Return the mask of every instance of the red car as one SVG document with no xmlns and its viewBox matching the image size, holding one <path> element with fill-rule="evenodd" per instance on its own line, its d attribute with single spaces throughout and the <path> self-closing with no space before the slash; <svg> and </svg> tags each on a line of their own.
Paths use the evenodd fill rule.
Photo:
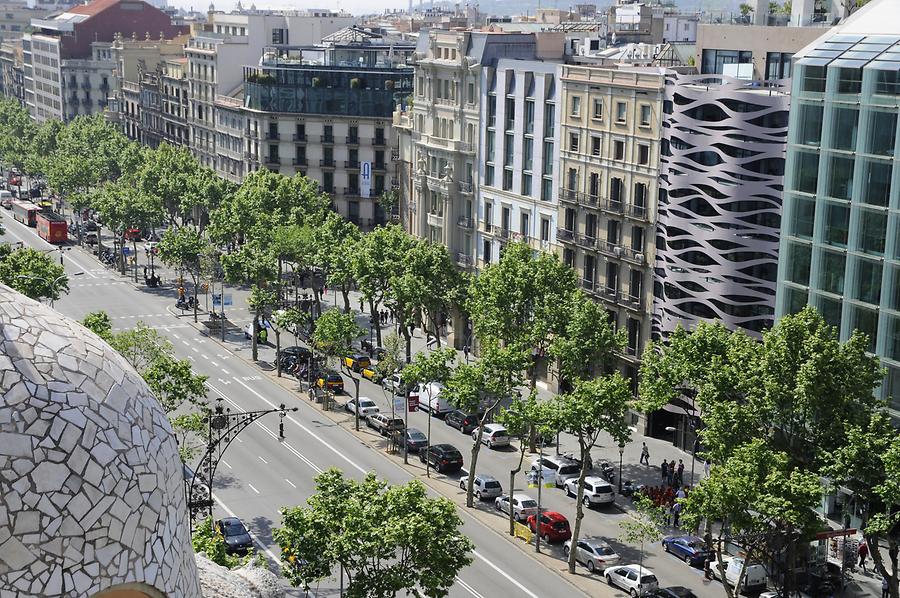
<svg viewBox="0 0 900 598">
<path fill-rule="evenodd" d="M 565 541 L 571 538 L 571 533 L 568 520 L 560 513 L 553 511 L 546 511 L 540 514 L 540 534 L 544 541 L 548 543 Z M 536 515 L 530 515 L 527 520 L 528 525 L 532 532 L 536 533 Z"/>
</svg>

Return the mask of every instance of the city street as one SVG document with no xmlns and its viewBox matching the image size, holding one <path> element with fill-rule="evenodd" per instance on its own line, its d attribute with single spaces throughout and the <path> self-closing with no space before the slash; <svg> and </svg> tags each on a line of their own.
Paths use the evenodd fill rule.
<svg viewBox="0 0 900 598">
<path fill-rule="evenodd" d="M 370 429 L 361 432 L 366 443 L 346 428 L 352 427 L 352 416 L 335 412 L 326 415 L 299 390 L 299 383 L 274 383 L 271 373 L 250 362 L 250 342 L 231 334 L 225 344 L 203 335 L 192 323 L 192 314 L 175 311 L 174 289 L 138 287 L 111 269 L 105 268 L 85 250 L 76 247 L 64 253 L 64 261 L 71 291 L 54 305 L 66 315 L 80 320 L 88 311 L 105 310 L 118 330 L 131 327 L 140 321 L 160 331 L 171 340 L 179 357 L 191 360 L 196 372 L 208 376 L 209 400 L 221 399 L 232 410 L 270 409 L 282 404 L 300 409 L 285 419 L 285 440 L 278 440 L 278 415 L 266 416 L 247 429 L 227 451 L 216 475 L 217 518 L 231 513 L 243 519 L 271 559 L 278 561 L 271 531 L 280 524 L 279 507 L 302 504 L 314 492 L 313 477 L 328 467 L 337 467 L 357 478 L 372 470 L 391 483 L 403 483 L 415 477 L 425 478 L 425 467 L 412 455 L 408 468 L 397 465 L 397 459 L 367 445 L 385 446 L 386 442 Z M 506 517 L 494 510 L 492 501 L 476 507 L 497 522 L 489 527 L 461 508 L 464 530 L 477 546 L 473 564 L 461 573 L 450 595 L 454 597 L 588 595 L 626 595 L 603 584 L 598 576 L 576 587 L 529 556 L 535 549 L 504 535 Z M 685 480 L 690 480 L 691 457 L 664 441 L 635 436 L 622 455 L 622 478 L 652 485 L 659 483 L 659 462 L 664 458 L 686 461 Z M 656 573 L 661 586 L 687 586 L 700 598 L 724 596 L 720 583 L 705 581 L 702 572 L 665 553 L 659 543 L 645 546 L 644 565 Z M 623 564 L 640 560 L 639 548 L 618 542 L 620 520 L 629 516 L 629 501 L 618 496 L 616 505 L 586 512 L 581 536 L 603 536 L 622 557 Z M 519 455 L 516 445 L 510 448 L 494 450 L 482 447 L 477 471 L 495 476 L 508 492 L 509 471 L 517 465 Z M 457 447 L 468 464 L 472 439 L 436 418 L 431 421 L 432 443 L 447 442 Z M 4 240 L 49 251 L 57 250 L 3 212 Z M 542 508 L 559 511 L 574 523 L 575 501 L 556 488 L 542 489 Z M 591 452 L 595 464 L 607 459 L 619 473 L 620 449 L 607 437 Z M 378 386 L 363 379 L 359 393 L 376 401 L 383 412 L 391 412 L 390 397 Z M 228 314 L 231 322 L 241 327 L 251 320 L 240 292 L 235 292 L 235 305 Z M 446 476 L 431 473 L 443 495 L 459 497 L 458 474 Z M 560 445 L 545 448 L 547 454 L 575 452 L 574 439 L 562 437 Z M 409 425 L 427 431 L 427 413 L 409 413 Z M 340 583 L 335 578 L 312 592 L 322 596 L 335 593 Z M 537 489 L 527 488 L 524 474 L 518 475 L 515 491 L 537 497 Z M 651 466 L 638 464 L 642 440 L 649 445 Z M 260 362 L 274 363 L 274 347 L 262 346 L 259 355 Z M 552 545 L 541 550 L 558 558 L 562 568 L 562 545 Z M 861 578 L 866 592 L 875 593 L 877 582 Z M 703 475 L 703 463 L 695 463 L 695 480 Z M 426 341 L 419 335 L 414 347 L 421 351 Z M 291 335 L 282 335 L 282 344 L 294 344 Z M 537 456 L 526 453 L 523 469 Z M 346 380 L 345 386 L 351 393 L 354 385 Z M 342 405 L 350 396 L 344 395 L 338 399 Z M 352 305 L 359 306 L 355 294 Z"/>
</svg>

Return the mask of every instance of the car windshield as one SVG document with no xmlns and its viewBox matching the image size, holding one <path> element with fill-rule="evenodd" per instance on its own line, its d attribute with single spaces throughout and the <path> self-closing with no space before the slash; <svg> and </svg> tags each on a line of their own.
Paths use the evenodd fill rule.
<svg viewBox="0 0 900 598">
<path fill-rule="evenodd" d="M 534 500 L 525 500 L 521 502 L 521 506 L 524 508 L 536 508 L 538 503 Z"/>
<path fill-rule="evenodd" d="M 641 577 L 641 583 L 644 584 L 651 584 L 658 583 L 658 581 L 655 575 L 645 575 Z"/>
<path fill-rule="evenodd" d="M 572 474 L 576 474 L 580 471 L 577 465 L 565 465 L 560 467 L 558 471 L 559 473 L 565 475 Z"/>
<path fill-rule="evenodd" d="M 425 434 L 419 431 L 413 431 L 409 433 L 409 436 L 411 440 L 420 441 L 425 441 L 427 438 Z"/>
<path fill-rule="evenodd" d="M 328 374 L 327 379 L 330 382 L 337 382 L 342 381 L 340 375 L 336 374 Z"/>
<path fill-rule="evenodd" d="M 609 546 L 595 545 L 594 549 L 597 554 L 602 556 L 606 556 L 616 554 Z"/>
<path fill-rule="evenodd" d="M 557 521 L 552 524 L 553 529 L 560 530 L 564 530 L 568 528 L 568 523 L 564 521 Z"/>
<path fill-rule="evenodd" d="M 224 534 L 228 536 L 238 535 L 246 533 L 244 528 L 241 522 L 237 521 L 223 521 L 224 530 Z"/>
<path fill-rule="evenodd" d="M 493 480 L 495 481 L 489 481 L 485 482 L 485 488 L 498 488 L 502 487 L 499 481 Z"/>
<path fill-rule="evenodd" d="M 359 403 L 361 407 L 370 407 L 375 406 L 375 405 L 374 401 L 365 399 L 361 399 Z"/>
</svg>

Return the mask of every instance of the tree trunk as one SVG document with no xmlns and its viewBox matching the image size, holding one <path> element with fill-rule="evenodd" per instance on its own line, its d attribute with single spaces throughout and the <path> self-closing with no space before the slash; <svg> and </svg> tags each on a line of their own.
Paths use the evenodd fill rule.
<svg viewBox="0 0 900 598">
<path fill-rule="evenodd" d="M 349 294 L 349 285 L 345 282 L 341 284 L 341 291 L 344 303 L 344 313 L 350 313 L 351 310 Z"/>
<path fill-rule="evenodd" d="M 471 459 L 467 482 L 467 489 L 466 504 L 468 508 L 474 507 L 473 494 L 473 490 L 476 466 L 478 457 L 482 443 L 484 421 L 487 416 L 487 411 L 482 419 L 475 442 L 473 443 L 471 451 Z M 512 486 L 510 489 L 510 498 L 512 495 Z M 510 499 L 510 508 L 512 511 L 512 502 Z"/>
<path fill-rule="evenodd" d="M 510 482 L 508 494 L 509 498 L 509 534 L 514 537 L 515 534 L 515 521 L 512 500 L 515 481 L 515 476 L 521 471 L 524 460 L 525 448 L 524 442 L 520 438 L 520 457 L 518 465 L 515 469 L 510 470 Z"/>
<path fill-rule="evenodd" d="M 119 249 L 119 256 L 120 272 L 123 276 L 126 274 L 126 270 L 125 257 L 124 250 L 126 242 L 125 233 L 123 232 L 121 236 L 120 244 Z"/>
<path fill-rule="evenodd" d="M 405 341 L 405 358 L 407 364 L 411 363 L 412 359 L 411 346 L 411 335 L 409 326 L 402 326 L 402 330 Z"/>
<path fill-rule="evenodd" d="M 374 319 L 376 331 L 377 346 L 382 346 L 382 339 L 381 320 L 377 315 Z M 373 303 L 370 299 L 370 314 L 375 314 L 379 306 L 380 308 L 380 303 Z"/>
<path fill-rule="evenodd" d="M 350 376 L 355 388 L 355 430 L 359 431 L 360 427 L 359 418 L 359 395 L 360 381 L 350 373 L 348 367 L 348 373 Z"/>
<path fill-rule="evenodd" d="M 280 328 L 275 328 L 276 344 L 276 373 L 277 377 L 281 377 L 282 372 L 282 368 L 280 358 L 280 346 L 281 348 L 280 340 L 280 336 L 281 332 Z"/>
<path fill-rule="evenodd" d="M 900 598 L 900 592 L 898 592 L 898 585 L 900 585 L 900 572 L 898 572 L 898 542 L 888 539 L 888 555 L 891 561 L 891 573 L 889 574 L 881 553 L 879 543 L 880 537 L 876 535 L 870 536 L 866 535 L 864 538 L 870 548 L 870 552 L 876 569 L 882 577 L 888 581 L 888 587 L 890 598 Z"/>
<path fill-rule="evenodd" d="M 192 276 L 193 289 L 194 303 L 194 322 L 197 323 L 198 321 L 198 313 L 199 305 L 198 294 L 199 280 L 199 276 Z M 223 297 L 223 305 L 224 303 L 224 295 Z"/>
<path fill-rule="evenodd" d="M 137 255 L 137 240 L 133 238 L 133 244 L 134 266 L 134 279 L 137 284 L 138 278 L 137 270 L 138 272 Z"/>
<path fill-rule="evenodd" d="M 257 361 L 258 357 L 258 348 L 257 343 L 259 331 L 259 317 L 260 313 L 258 309 L 257 309 L 254 315 L 254 318 L 252 324 L 252 336 L 251 340 L 252 356 L 252 361 Z M 224 295 L 223 297 L 223 305 L 224 303 Z"/>
<path fill-rule="evenodd" d="M 441 348 L 440 330 L 439 319 L 439 313 L 438 315 L 434 315 L 429 318 L 433 326 L 435 335 L 436 348 Z"/>
<path fill-rule="evenodd" d="M 576 515 L 572 533 L 571 546 L 568 558 L 568 567 L 569 573 L 575 574 L 577 545 L 580 533 L 581 522 L 584 517 L 584 506 L 583 502 L 584 496 L 584 481 L 587 475 L 588 469 L 588 461 L 590 449 L 594 444 L 585 442 L 584 439 L 579 439 L 579 444 L 581 460 L 581 467 L 578 478 L 576 496 Z"/>
</svg>

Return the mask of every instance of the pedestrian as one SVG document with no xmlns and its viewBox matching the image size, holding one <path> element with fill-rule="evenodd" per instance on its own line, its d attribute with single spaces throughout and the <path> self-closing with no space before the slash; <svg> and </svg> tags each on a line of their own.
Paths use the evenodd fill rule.
<svg viewBox="0 0 900 598">
<path fill-rule="evenodd" d="M 682 503 L 676 501 L 672 507 L 673 519 L 673 526 L 678 528 L 680 515 L 682 508 Z"/>
<path fill-rule="evenodd" d="M 887 577 L 883 577 L 881 586 L 882 588 L 882 598 L 889 598 L 889 586 Z"/>
<path fill-rule="evenodd" d="M 866 571 L 866 562 L 869 552 L 868 546 L 865 542 L 861 542 L 858 549 L 859 565 L 862 569 L 865 574 Z"/>
<path fill-rule="evenodd" d="M 668 472 L 667 473 L 668 466 L 668 462 L 664 459 L 662 462 L 661 467 L 661 477 L 663 481 L 666 481 Z"/>
<path fill-rule="evenodd" d="M 704 471 L 705 477 L 709 477 L 710 474 L 711 464 L 710 460 L 706 459 L 705 462 L 704 467 Z"/>
<path fill-rule="evenodd" d="M 643 442 L 642 447 L 640 459 L 640 463 L 648 466 L 650 465 L 649 460 L 650 455 L 649 454 L 649 450 L 645 442 Z"/>
<path fill-rule="evenodd" d="M 144 266 L 143 269 L 143 277 L 146 282 L 148 277 L 147 275 L 148 271 L 148 270 L 147 266 Z"/>
<path fill-rule="evenodd" d="M 676 493 L 676 499 L 682 499 L 686 497 L 686 493 L 684 488 L 682 487 L 681 489 L 680 487 Z"/>
<path fill-rule="evenodd" d="M 679 462 L 677 468 L 677 474 L 679 481 L 683 481 L 683 477 L 685 466 L 682 459 L 679 459 Z"/>
<path fill-rule="evenodd" d="M 672 486 L 674 481 L 676 466 L 674 459 L 669 462 L 667 470 L 667 482 L 669 486 Z"/>
<path fill-rule="evenodd" d="M 359 300 L 360 312 L 362 313 L 364 310 L 364 301 L 362 297 L 361 296 Z"/>
</svg>

